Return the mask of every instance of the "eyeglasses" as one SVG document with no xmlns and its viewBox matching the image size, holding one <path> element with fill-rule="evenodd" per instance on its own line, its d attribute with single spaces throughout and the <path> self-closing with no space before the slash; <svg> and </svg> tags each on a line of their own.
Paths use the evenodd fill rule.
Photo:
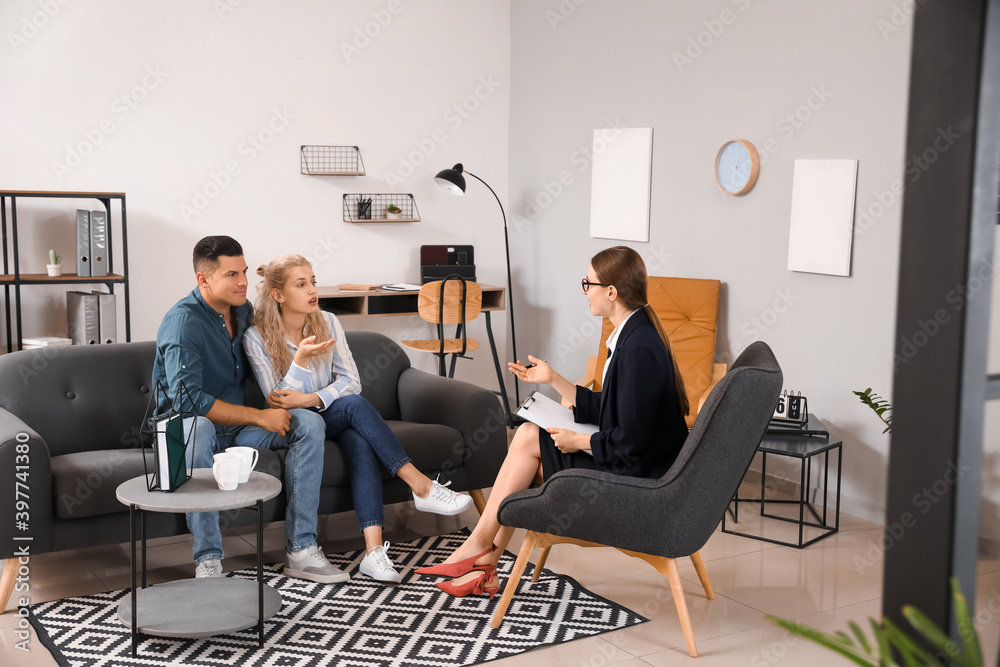
<svg viewBox="0 0 1000 667">
<path fill-rule="evenodd" d="M 584 294 L 588 293 L 591 286 L 604 286 L 609 287 L 613 285 L 594 282 L 589 281 L 587 278 L 581 279 L 581 284 Z"/>
</svg>

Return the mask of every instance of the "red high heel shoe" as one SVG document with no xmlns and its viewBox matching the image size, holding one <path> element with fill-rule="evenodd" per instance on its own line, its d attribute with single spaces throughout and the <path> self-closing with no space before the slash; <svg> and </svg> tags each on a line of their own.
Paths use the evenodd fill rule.
<svg viewBox="0 0 1000 667">
<path fill-rule="evenodd" d="M 488 568 L 493 568 L 495 571 L 495 565 L 474 566 L 475 561 L 491 553 L 497 549 L 497 545 L 493 544 L 490 549 L 472 557 L 453 563 L 435 565 L 417 569 L 415 572 L 422 575 L 443 576 L 453 578 L 459 577 L 475 570 L 483 571 Z"/>
<path fill-rule="evenodd" d="M 472 594 L 477 595 L 488 594 L 491 602 L 500 588 L 499 578 L 495 569 L 486 571 L 482 570 L 471 572 L 457 579 L 445 582 L 438 582 L 434 585 L 446 593 L 456 597 L 464 597 Z"/>
</svg>

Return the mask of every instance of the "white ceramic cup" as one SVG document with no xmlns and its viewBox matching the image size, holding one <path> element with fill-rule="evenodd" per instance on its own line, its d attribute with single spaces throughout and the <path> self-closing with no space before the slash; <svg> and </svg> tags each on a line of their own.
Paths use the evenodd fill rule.
<svg viewBox="0 0 1000 667">
<path fill-rule="evenodd" d="M 258 460 L 259 454 L 259 450 L 249 447 L 238 446 L 226 448 L 225 452 L 239 454 L 242 461 L 239 479 L 239 483 L 243 483 L 248 481 L 250 474 L 254 469 Z"/>
<path fill-rule="evenodd" d="M 242 456 L 238 453 L 221 452 L 214 455 L 213 469 L 213 475 L 220 489 L 225 491 L 234 490 L 238 487 L 242 462 Z"/>
</svg>

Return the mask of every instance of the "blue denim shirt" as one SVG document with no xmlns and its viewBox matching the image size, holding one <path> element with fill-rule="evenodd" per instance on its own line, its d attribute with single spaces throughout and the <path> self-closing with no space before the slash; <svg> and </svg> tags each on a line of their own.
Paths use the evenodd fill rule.
<svg viewBox="0 0 1000 667">
<path fill-rule="evenodd" d="M 192 410 L 199 416 L 206 416 L 217 399 L 231 404 L 244 405 L 243 382 L 247 366 L 242 343 L 244 335 L 250 325 L 253 309 L 249 302 L 235 309 L 236 335 L 231 338 L 223 316 L 206 303 L 199 290 L 195 288 L 192 292 L 174 305 L 163 318 L 157 334 L 157 342 L 152 381 L 154 388 L 158 380 L 167 391 L 167 396 L 158 397 L 158 414 L 166 414 L 175 398 L 178 381 L 182 381 L 190 397 L 191 404 L 184 398 L 183 405 L 175 406 L 185 412 Z"/>
</svg>

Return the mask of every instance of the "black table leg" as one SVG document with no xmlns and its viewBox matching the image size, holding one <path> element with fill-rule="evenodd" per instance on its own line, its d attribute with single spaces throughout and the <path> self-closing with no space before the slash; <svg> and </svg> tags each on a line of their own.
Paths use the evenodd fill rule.
<svg viewBox="0 0 1000 667">
<path fill-rule="evenodd" d="M 258 590 L 258 631 L 259 647 L 264 647 L 263 597 L 263 579 L 262 575 L 263 565 L 263 501 L 258 499 L 256 504 L 257 516 L 257 568 Z"/>
<path fill-rule="evenodd" d="M 135 504 L 130 504 L 130 519 L 131 579 L 131 649 L 132 657 L 137 657 L 137 606 L 136 583 L 136 515 L 137 508 Z"/>
<path fill-rule="evenodd" d="M 147 586 L 147 549 L 146 526 L 146 514 L 143 510 L 139 510 L 141 546 L 142 556 L 141 554 L 142 562 L 141 570 L 142 574 L 142 584 L 141 586 L 144 590 Z"/>
<path fill-rule="evenodd" d="M 805 504 L 808 498 L 806 486 L 806 473 L 808 466 L 808 459 L 802 462 L 800 469 L 800 482 L 799 515 L 798 548 L 803 548 L 803 543 L 804 517 Z"/>
<path fill-rule="evenodd" d="M 513 427 L 513 417 L 511 413 L 508 397 L 505 386 L 504 377 L 502 372 L 493 334 L 491 324 L 490 311 L 484 311 L 487 332 L 498 380 L 501 396 L 506 418 L 508 428 Z"/>
</svg>

